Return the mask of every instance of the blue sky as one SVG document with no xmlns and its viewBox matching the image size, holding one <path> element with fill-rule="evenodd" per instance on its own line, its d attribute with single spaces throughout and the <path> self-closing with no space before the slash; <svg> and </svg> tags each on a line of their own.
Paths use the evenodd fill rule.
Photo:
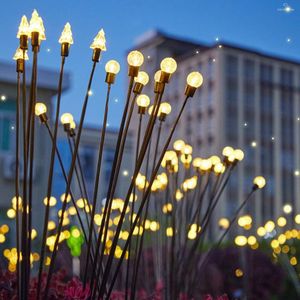
<svg viewBox="0 0 300 300">
<path fill-rule="evenodd" d="M 97 70 L 92 90 L 93 94 L 90 101 L 86 119 L 88 124 L 98 125 L 101 123 L 104 104 L 105 88 L 104 80 L 105 76 L 104 65 L 110 59 L 117 59 L 121 64 L 122 71 L 113 89 L 109 123 L 111 127 L 117 127 L 121 113 L 124 94 L 126 86 L 126 67 L 125 54 L 127 49 L 133 47 L 136 38 L 146 31 L 153 29 L 159 29 L 171 34 L 212 44 L 217 36 L 222 40 L 262 50 L 271 53 L 293 58 L 300 59 L 300 2 L 295 0 L 287 2 L 294 9 L 292 13 L 285 13 L 279 10 L 286 2 L 277 0 L 107 0 L 39 0 L 13 0 L 3 2 L 0 12 L 1 25 L 0 32 L 2 39 L 0 54 L 0 60 L 10 60 L 18 43 L 15 37 L 21 16 L 25 14 L 30 18 L 32 11 L 35 7 L 43 18 L 46 30 L 47 40 L 43 42 L 40 54 L 39 65 L 55 69 L 59 68 L 60 57 L 58 39 L 65 23 L 69 21 L 72 27 L 74 40 L 70 55 L 66 64 L 66 70 L 72 74 L 72 88 L 63 96 L 62 112 L 68 111 L 74 114 L 76 119 L 79 117 L 84 94 L 91 65 L 91 52 L 89 46 L 98 30 L 103 27 L 106 33 L 108 51 L 104 53 L 102 61 Z"/>
</svg>

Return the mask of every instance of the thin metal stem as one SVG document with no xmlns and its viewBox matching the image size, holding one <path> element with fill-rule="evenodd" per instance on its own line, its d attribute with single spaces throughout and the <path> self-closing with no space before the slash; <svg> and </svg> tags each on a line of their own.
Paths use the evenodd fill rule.
<svg viewBox="0 0 300 300">
<path fill-rule="evenodd" d="M 50 199 L 51 195 L 53 178 L 54 166 L 56 148 L 59 116 L 62 90 L 63 74 L 64 72 L 65 56 L 62 56 L 61 61 L 58 89 L 56 108 L 56 113 L 55 117 L 54 130 L 53 136 L 51 153 L 50 160 L 50 166 L 48 176 L 47 193 L 46 198 L 47 196 L 44 222 L 43 233 L 41 250 L 40 255 L 40 260 L 38 276 L 37 295 L 36 299 L 39 299 L 40 295 L 42 275 L 44 261 L 46 245 L 46 241 L 48 224 L 50 211 Z"/>
<path fill-rule="evenodd" d="M 20 128 L 20 99 L 21 91 L 20 72 L 17 72 L 17 91 L 16 112 L 16 123 L 15 127 L 16 133 L 16 147 L 15 158 L 16 162 L 15 169 L 15 182 L 16 216 L 16 236 L 17 258 L 17 263 L 16 267 L 17 271 L 17 294 L 19 298 L 19 294 L 20 290 L 19 282 L 20 270 L 19 268 L 20 264 L 19 265 L 20 259 L 20 238 L 19 217 L 19 197 L 20 193 L 19 188 L 19 139 L 20 132 L 19 134 Z"/>
<path fill-rule="evenodd" d="M 102 125 L 100 142 L 99 147 L 97 166 L 94 186 L 94 190 L 92 206 L 91 219 L 89 227 L 88 243 L 87 248 L 87 253 L 85 265 L 85 266 L 83 285 L 85 289 L 87 279 L 87 275 L 89 263 L 89 255 L 91 247 L 92 241 L 92 232 L 97 203 L 97 199 L 99 186 L 99 180 L 101 171 L 102 161 L 103 152 L 105 139 L 106 130 L 109 105 L 110 92 L 111 88 L 111 84 L 108 84 L 107 89 L 106 101 L 105 106 L 104 116 Z"/>
<path fill-rule="evenodd" d="M 155 179 L 157 173 L 160 167 L 161 162 L 163 158 L 175 131 L 176 127 L 183 112 L 186 104 L 189 97 L 186 97 L 181 108 L 179 113 L 174 123 L 168 138 L 166 141 L 154 171 L 149 182 L 149 185 L 141 202 L 138 212 L 131 229 L 129 233 L 128 239 L 126 241 L 120 258 L 110 286 L 109 290 L 107 294 L 107 299 L 109 299 L 111 293 L 120 268 L 123 260 L 125 256 L 126 250 L 133 233 L 134 229 L 137 224 L 138 220 L 140 217 L 147 199 L 151 191 L 151 187 Z M 132 182 L 126 198 L 124 206 L 126 205 L 126 201 L 130 194 L 133 187 Z M 115 251 L 116 243 L 115 241 L 115 246 L 113 242 L 111 250 Z M 118 228 L 116 234 L 117 240 L 119 236 Z M 136 177 L 136 174 L 134 174 L 134 181 Z M 100 292 L 99 298 L 102 296 Z M 121 212 L 125 214 L 124 210 Z M 121 223 L 122 221 L 122 215 L 121 217 Z M 123 217 L 124 219 L 124 214 Z"/>
<path fill-rule="evenodd" d="M 84 121 L 89 97 L 89 91 L 90 91 L 93 78 L 97 62 L 94 60 L 91 72 L 85 97 L 83 105 L 82 112 L 78 129 L 78 133 L 74 150 L 74 153 L 72 157 L 71 165 L 69 170 L 68 177 L 65 194 L 65 197 L 62 208 L 62 213 L 58 227 L 56 239 L 54 245 L 54 250 L 52 253 L 47 280 L 44 297 L 47 299 L 48 293 L 53 272 L 54 268 L 54 264 L 56 259 L 58 244 L 60 235 L 62 230 L 63 218 L 67 203 L 67 197 L 70 191 L 71 184 L 73 176 L 76 159 L 79 147 L 80 140 Z"/>
</svg>

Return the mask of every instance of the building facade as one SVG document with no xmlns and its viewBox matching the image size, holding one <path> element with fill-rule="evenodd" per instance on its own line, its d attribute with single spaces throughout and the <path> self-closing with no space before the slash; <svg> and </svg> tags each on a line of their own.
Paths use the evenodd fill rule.
<svg viewBox="0 0 300 300">
<path fill-rule="evenodd" d="M 152 32 L 146 34 L 139 39 L 135 48 L 139 49 L 144 54 L 145 60 L 143 68 L 150 76 L 150 83 L 144 93 L 153 96 L 153 75 L 159 68 L 160 61 L 165 57 L 170 56 L 177 61 L 178 67 L 167 87 L 162 101 L 168 101 L 172 106 L 172 115 L 166 119 L 166 128 L 170 128 L 184 97 L 184 91 L 187 75 L 192 71 L 200 71 L 205 79 L 203 85 L 189 102 L 177 129 L 175 138 L 180 138 L 194 146 L 194 156 L 207 157 L 214 154 L 220 155 L 224 146 L 228 145 L 243 149 L 245 153 L 245 159 L 238 167 L 231 179 L 224 198 L 217 210 L 218 217 L 230 217 L 252 188 L 252 179 L 259 174 L 267 178 L 267 186 L 253 197 L 246 211 L 252 214 L 259 225 L 271 218 L 277 217 L 282 214 L 282 208 L 284 204 L 289 203 L 295 208 L 293 213 L 300 212 L 299 190 L 300 146 L 300 109 L 299 105 L 300 89 L 300 62 L 270 55 L 254 50 L 248 49 L 225 43 L 218 42 L 212 45 L 206 45 L 178 39 L 159 32 Z"/>
<path fill-rule="evenodd" d="M 80 142 L 79 154 L 79 158 L 84 178 L 86 193 L 91 204 L 92 203 L 98 157 L 98 151 L 102 129 L 98 128 L 85 126 L 83 129 Z M 106 197 L 107 190 L 109 183 L 114 157 L 118 135 L 118 130 L 115 130 L 107 128 L 105 137 L 104 150 L 102 156 L 102 162 L 97 202 L 100 204 Z M 119 178 L 115 193 L 115 197 L 122 198 L 122 199 L 126 196 L 132 173 L 133 151 L 133 144 L 132 137 L 129 133 L 127 137 L 124 150 L 122 164 L 120 170 Z M 58 146 L 67 173 L 72 157 L 71 152 L 67 136 L 62 127 L 59 129 Z M 58 161 L 56 159 L 54 173 L 54 182 L 53 195 L 59 200 L 61 196 L 65 191 L 65 181 Z M 85 193 L 83 185 L 79 186 L 75 171 L 73 178 L 71 190 L 76 199 L 85 198 Z M 78 174 L 80 171 L 80 167 L 77 161 L 77 166 Z"/>
<path fill-rule="evenodd" d="M 6 222 L 7 218 L 6 213 L 11 206 L 11 201 L 15 194 L 15 140 L 16 108 L 17 86 L 17 75 L 14 64 L 1 62 L 0 67 L 0 159 L 0 202 L 1 210 L 0 215 L 1 223 Z M 41 124 L 36 117 L 35 138 L 35 150 L 33 192 L 33 212 L 41 211 L 43 204 L 43 200 L 46 195 L 46 190 L 49 166 L 48 159 L 51 149 L 51 141 L 46 132 L 45 126 Z M 47 107 L 47 113 L 49 117 L 50 126 L 52 122 L 51 118 L 54 105 L 54 100 L 57 93 L 57 87 L 59 76 L 58 72 L 53 71 L 40 68 L 38 76 L 37 98 L 39 102 L 44 102 Z M 69 75 L 65 73 L 63 88 L 63 92 L 69 88 Z M 27 86 L 27 101 L 29 98 L 29 90 L 31 70 L 28 67 Z M 35 229 L 42 220 L 42 217 L 38 218 L 35 216 L 32 224 Z M 20 155 L 20 170 L 22 170 L 23 164 L 22 158 Z M 20 171 L 20 187 L 22 187 L 22 171 Z"/>
</svg>

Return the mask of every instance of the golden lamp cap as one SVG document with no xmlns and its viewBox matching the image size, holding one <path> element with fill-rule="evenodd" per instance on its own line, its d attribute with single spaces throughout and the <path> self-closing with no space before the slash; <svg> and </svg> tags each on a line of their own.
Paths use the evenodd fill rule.
<svg viewBox="0 0 300 300">
<path fill-rule="evenodd" d="M 24 35 L 27 36 L 31 35 L 30 34 L 30 30 L 28 21 L 26 16 L 24 14 L 21 19 L 21 20 L 18 31 L 17 36 L 17 38 L 19 38 Z"/>
<path fill-rule="evenodd" d="M 34 9 L 30 22 L 30 24 L 29 28 L 31 33 L 35 32 L 39 33 L 39 40 L 46 40 L 45 32 L 45 28 L 44 27 L 42 18 L 39 15 L 36 9 Z"/>
<path fill-rule="evenodd" d="M 106 42 L 105 33 L 103 29 L 101 29 L 96 36 L 93 41 L 91 45 L 90 46 L 91 49 L 100 49 L 102 51 L 106 51 Z"/>
<path fill-rule="evenodd" d="M 154 78 L 155 82 L 160 83 L 161 81 L 161 75 L 162 71 L 160 70 L 159 70 L 155 73 Z"/>
<path fill-rule="evenodd" d="M 134 50 L 129 53 L 127 57 L 127 61 L 129 65 L 130 66 L 135 67 L 139 67 L 143 64 L 144 60 L 144 56 L 143 55 L 140 51 Z"/>
<path fill-rule="evenodd" d="M 61 44 L 65 43 L 69 44 L 73 44 L 73 38 L 71 28 L 71 26 L 69 22 L 68 21 L 65 25 L 61 35 L 59 39 L 59 43 Z"/>
<path fill-rule="evenodd" d="M 17 49 L 13 57 L 13 60 L 17 60 L 26 58 L 25 59 L 25 60 L 29 60 L 28 54 L 27 53 L 27 49 L 25 52 L 25 56 L 23 56 L 23 50 L 21 48 L 17 48 Z"/>
</svg>

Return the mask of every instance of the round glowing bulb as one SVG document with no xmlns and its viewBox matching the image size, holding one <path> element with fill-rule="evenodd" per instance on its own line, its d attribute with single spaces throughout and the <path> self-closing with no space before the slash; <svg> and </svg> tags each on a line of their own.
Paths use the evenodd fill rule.
<svg viewBox="0 0 300 300">
<path fill-rule="evenodd" d="M 201 166 L 201 161 L 203 160 L 199 157 L 198 157 L 194 159 L 193 162 L 193 167 L 198 168 L 202 167 Z"/>
<path fill-rule="evenodd" d="M 221 160 L 218 156 L 214 155 L 209 158 L 211 161 L 213 165 L 215 165 L 221 163 Z"/>
<path fill-rule="evenodd" d="M 293 209 L 291 205 L 289 204 L 285 204 L 283 207 L 283 209 L 284 213 L 289 214 L 291 213 Z"/>
<path fill-rule="evenodd" d="M 257 188 L 261 189 L 266 185 L 266 181 L 264 177 L 262 176 L 258 176 L 254 178 L 253 183 L 256 187 L 257 185 Z"/>
<path fill-rule="evenodd" d="M 160 113 L 162 113 L 166 115 L 170 114 L 172 109 L 170 104 L 166 102 L 162 102 L 164 103 L 161 103 L 160 108 Z"/>
<path fill-rule="evenodd" d="M 155 83 L 156 82 L 161 82 L 161 70 L 160 70 L 156 72 L 154 76 Z"/>
<path fill-rule="evenodd" d="M 116 74 L 118 74 L 120 70 L 120 66 L 118 62 L 115 60 L 111 60 L 107 62 L 105 66 L 105 69 L 107 73 Z"/>
<path fill-rule="evenodd" d="M 45 104 L 43 103 L 36 103 L 35 106 L 35 112 L 36 116 L 39 116 L 46 113 L 47 112 L 47 108 Z"/>
<path fill-rule="evenodd" d="M 225 147 L 224 147 L 222 152 L 223 156 L 228 157 L 233 154 L 234 150 L 232 147 L 228 146 L 227 146 Z"/>
<path fill-rule="evenodd" d="M 197 88 L 198 88 L 202 85 L 203 81 L 203 76 L 198 72 L 191 72 L 187 77 L 187 84 L 192 87 Z"/>
<path fill-rule="evenodd" d="M 243 160 L 244 156 L 244 152 L 240 149 L 235 149 L 233 154 L 234 154 L 236 160 L 241 161 Z"/>
<path fill-rule="evenodd" d="M 51 196 L 49 199 L 49 206 L 53 207 L 54 206 L 56 205 L 57 201 L 55 197 Z M 46 198 L 48 197 L 44 198 L 44 205 L 47 206 L 48 200 L 47 202 L 48 198 Z"/>
<path fill-rule="evenodd" d="M 141 107 L 148 107 L 150 103 L 150 99 L 147 95 L 143 94 L 142 94 L 138 96 L 136 101 L 138 106 Z"/>
<path fill-rule="evenodd" d="M 136 50 L 134 51 L 132 51 L 128 54 L 127 59 L 129 65 L 135 67 L 139 67 L 143 64 L 144 60 L 144 57 L 142 53 Z"/>
<path fill-rule="evenodd" d="M 185 144 L 184 149 L 183 147 L 183 152 L 185 155 L 189 155 L 192 154 L 193 149 L 191 145 Z"/>
<path fill-rule="evenodd" d="M 173 74 L 176 70 L 177 69 L 177 65 L 176 61 L 172 58 L 170 57 L 164 58 L 161 62 L 160 66 L 162 71 L 169 74 Z"/>
<path fill-rule="evenodd" d="M 64 113 L 61 117 L 61 123 L 64 124 L 71 124 L 73 120 L 73 116 L 69 113 Z"/>
<path fill-rule="evenodd" d="M 144 86 L 149 82 L 149 77 L 147 73 L 143 71 L 142 71 L 138 72 L 138 73 L 137 77 L 134 78 L 135 82 L 140 83 Z"/>
<path fill-rule="evenodd" d="M 185 142 L 182 140 L 176 140 L 173 144 L 173 148 L 177 151 L 182 151 L 185 145 Z"/>
</svg>

